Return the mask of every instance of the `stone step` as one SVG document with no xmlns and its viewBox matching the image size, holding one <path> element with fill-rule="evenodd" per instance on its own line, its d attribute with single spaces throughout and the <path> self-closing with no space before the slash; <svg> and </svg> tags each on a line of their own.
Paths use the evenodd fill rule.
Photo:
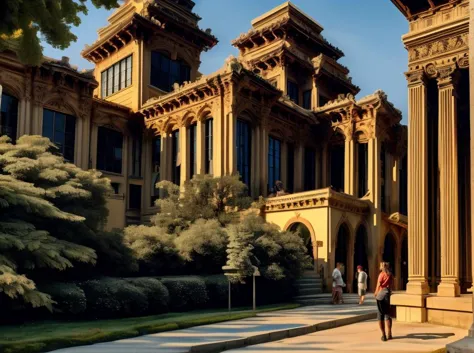
<svg viewBox="0 0 474 353">
<path fill-rule="evenodd" d="M 321 283 L 315 283 L 311 282 L 313 283 L 299 283 L 295 284 L 295 287 L 298 288 L 303 288 L 316 287 L 320 288 L 321 287 Z"/>
<path fill-rule="evenodd" d="M 322 293 L 322 289 L 320 288 L 306 288 L 304 289 L 298 289 L 298 295 L 300 296 L 309 295 L 320 294 Z"/>
<path fill-rule="evenodd" d="M 296 296 L 293 300 L 297 303 L 304 305 L 325 305 L 330 304 L 332 299 L 330 294 L 324 293 L 325 294 L 306 295 L 302 295 Z M 345 304 L 358 304 L 360 298 L 355 294 L 344 294 L 343 299 Z M 375 297 L 368 295 L 365 300 L 365 304 L 370 305 L 375 305 Z"/>
</svg>

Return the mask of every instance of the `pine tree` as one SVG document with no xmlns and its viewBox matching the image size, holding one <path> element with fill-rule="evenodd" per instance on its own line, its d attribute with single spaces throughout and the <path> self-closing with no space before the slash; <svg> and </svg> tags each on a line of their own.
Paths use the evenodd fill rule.
<svg viewBox="0 0 474 353">
<path fill-rule="evenodd" d="M 77 37 L 71 31 L 71 26 L 79 26 L 81 22 L 79 15 L 82 13 L 87 14 L 86 0 L 2 0 L 0 14 L 0 49 L 13 46 L 17 48 L 18 54 L 21 61 L 26 64 L 33 65 L 40 65 L 42 58 L 42 48 L 40 44 L 39 35 L 49 44 L 56 48 L 63 50 L 69 46 L 71 42 L 77 41 Z M 91 0 L 93 5 L 97 7 L 105 7 L 107 10 L 119 6 L 119 0 Z"/>
<path fill-rule="evenodd" d="M 253 271 L 252 263 L 251 259 L 253 255 L 252 253 L 253 247 L 252 242 L 253 234 L 247 230 L 237 225 L 232 225 L 228 227 L 229 243 L 227 247 L 227 261 L 226 268 L 232 270 L 228 276 L 230 281 L 244 283 L 246 277 L 250 276 Z"/>
<path fill-rule="evenodd" d="M 84 245 L 84 234 L 93 233 L 107 214 L 105 206 L 105 194 L 110 188 L 110 181 L 101 177 L 96 171 L 85 171 L 65 161 L 57 152 L 57 148 L 46 138 L 35 136 L 22 136 L 14 146 L 7 137 L 0 137 L 0 291 L 13 298 L 20 297 L 34 306 L 51 305 L 51 298 L 37 291 L 33 280 L 24 273 L 35 273 L 36 269 L 45 268 L 63 270 L 70 268 L 76 263 L 95 263 L 97 257 L 94 250 Z"/>
</svg>

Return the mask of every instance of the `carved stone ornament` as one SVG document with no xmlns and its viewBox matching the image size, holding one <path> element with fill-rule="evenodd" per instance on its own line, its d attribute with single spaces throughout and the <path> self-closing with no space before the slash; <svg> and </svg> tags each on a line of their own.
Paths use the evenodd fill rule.
<svg viewBox="0 0 474 353">
<path fill-rule="evenodd" d="M 48 93 L 48 86 L 39 84 L 35 84 L 34 89 L 34 99 L 37 104 L 43 104 Z"/>
<path fill-rule="evenodd" d="M 433 57 L 442 54 L 455 50 L 468 47 L 468 33 L 464 33 L 449 38 L 422 45 L 409 50 L 409 61 L 411 62 Z"/>
<path fill-rule="evenodd" d="M 458 61 L 458 66 L 463 69 L 469 67 L 469 57 L 467 56 L 465 56 L 461 58 Z"/>
<path fill-rule="evenodd" d="M 418 70 L 409 72 L 405 73 L 409 86 L 414 85 L 418 85 L 425 84 L 426 76 L 425 77 L 425 72 L 422 70 Z"/>
<path fill-rule="evenodd" d="M 448 65 L 450 66 L 446 66 L 438 68 L 438 76 L 437 81 L 438 79 L 438 84 L 440 87 L 444 85 L 451 84 L 452 84 L 454 79 L 455 79 L 455 75 L 452 75 L 455 73 L 456 67 L 453 65 Z"/>
<path fill-rule="evenodd" d="M 429 77 L 436 77 L 438 73 L 436 66 L 433 64 L 429 64 L 425 67 L 425 71 L 426 73 Z"/>
</svg>

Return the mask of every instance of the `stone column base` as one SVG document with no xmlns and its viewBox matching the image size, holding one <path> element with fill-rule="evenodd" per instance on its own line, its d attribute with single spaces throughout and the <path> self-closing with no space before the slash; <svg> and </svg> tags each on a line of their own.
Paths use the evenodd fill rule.
<svg viewBox="0 0 474 353">
<path fill-rule="evenodd" d="M 458 341 L 452 343 L 446 346 L 447 352 L 448 353 L 474 353 L 474 337 L 466 337 Z"/>
<path fill-rule="evenodd" d="M 442 297 L 456 297 L 460 296 L 460 287 L 458 283 L 450 283 L 442 282 L 438 285 L 437 292 L 437 296 Z"/>
<path fill-rule="evenodd" d="M 403 322 L 422 323 L 427 322 L 426 296 L 422 295 L 404 294 L 397 294 L 392 295 L 391 300 L 391 304 L 396 307 L 396 313 L 397 321 Z"/>
</svg>

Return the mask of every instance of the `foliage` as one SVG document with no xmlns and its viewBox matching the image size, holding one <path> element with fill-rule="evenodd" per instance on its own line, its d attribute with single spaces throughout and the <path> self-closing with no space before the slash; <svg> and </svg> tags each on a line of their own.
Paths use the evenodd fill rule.
<svg viewBox="0 0 474 353">
<path fill-rule="evenodd" d="M 90 206 L 92 195 L 109 189 L 109 182 L 94 172 L 85 172 L 71 164 L 65 162 L 63 158 L 55 153 L 57 149 L 45 138 L 34 136 L 24 136 L 18 140 L 16 145 L 12 145 L 7 137 L 0 137 L 0 209 L 0 275 L 0 291 L 12 298 L 21 297 L 34 306 L 47 306 L 51 308 L 51 298 L 37 290 L 33 281 L 25 275 L 27 271 L 33 272 L 37 269 L 46 268 L 64 270 L 73 266 L 73 262 L 94 263 L 97 256 L 92 249 L 81 245 L 77 235 L 82 233 L 79 231 L 91 229 L 85 224 L 83 214 L 68 212 L 67 207 L 63 207 L 66 203 L 75 204 L 76 211 L 80 209 L 78 205 Z M 98 212 L 103 208 L 99 198 L 97 202 Z"/>
<path fill-rule="evenodd" d="M 42 48 L 39 41 L 38 34 L 49 44 L 55 48 L 63 50 L 69 46 L 71 42 L 75 42 L 77 38 L 71 31 L 71 26 L 79 26 L 81 22 L 79 14 L 87 14 L 86 0 L 68 0 L 54 1 L 32 0 L 4 0 L 2 3 L 2 9 L 0 12 L 0 49 L 9 46 L 13 45 L 18 48 L 18 54 L 21 61 L 26 64 L 31 65 L 39 65 L 42 59 Z M 119 6 L 119 0 L 91 0 L 93 5 L 97 7 L 103 7 L 109 9 Z"/>
<path fill-rule="evenodd" d="M 188 262 L 189 262 L 197 273 L 209 273 L 222 272 L 222 267 L 226 261 L 227 233 L 217 220 L 213 219 L 209 220 L 202 219 L 198 219 L 195 223 L 191 224 L 188 229 L 184 231 L 176 238 L 175 242 L 181 256 Z"/>
<path fill-rule="evenodd" d="M 86 310 L 87 304 L 85 295 L 83 290 L 73 283 L 60 283 L 56 282 L 45 285 L 39 285 L 40 290 L 50 295 L 56 303 L 53 307 L 54 312 L 63 315 L 73 316 L 83 314 Z"/>
<path fill-rule="evenodd" d="M 197 277 L 175 277 L 171 278 L 163 278 L 162 283 L 168 288 L 170 296 L 170 309 L 176 311 L 194 310 L 205 307 L 209 300 L 204 279 Z"/>
<path fill-rule="evenodd" d="M 139 289 L 142 293 L 146 295 L 148 300 L 149 314 L 157 314 L 169 312 L 168 311 L 170 301 L 170 297 L 168 289 L 157 279 L 144 277 L 137 278 L 131 278 L 126 280 Z"/>
<path fill-rule="evenodd" d="M 124 231 L 124 242 L 132 251 L 139 263 L 141 273 L 150 274 L 167 274 L 173 270 L 181 266 L 182 262 L 174 242 L 176 236 L 168 234 L 164 228 L 140 225 L 127 227 Z"/>
<path fill-rule="evenodd" d="M 231 225 L 228 230 L 229 238 L 229 242 L 227 250 L 227 261 L 226 268 L 233 270 L 229 275 L 230 280 L 235 283 L 239 282 L 243 283 L 245 278 L 251 275 L 253 271 L 252 262 L 251 260 L 253 247 L 252 242 L 253 234 L 249 231 L 240 225 Z"/>
<path fill-rule="evenodd" d="M 132 284 L 122 279 L 114 278 L 102 278 L 95 280 L 91 280 L 80 283 L 79 285 L 83 290 L 87 299 L 87 316 L 97 318 L 109 318 L 120 317 L 137 316 L 145 314 L 148 308 L 148 302 L 146 294 Z"/>
</svg>

